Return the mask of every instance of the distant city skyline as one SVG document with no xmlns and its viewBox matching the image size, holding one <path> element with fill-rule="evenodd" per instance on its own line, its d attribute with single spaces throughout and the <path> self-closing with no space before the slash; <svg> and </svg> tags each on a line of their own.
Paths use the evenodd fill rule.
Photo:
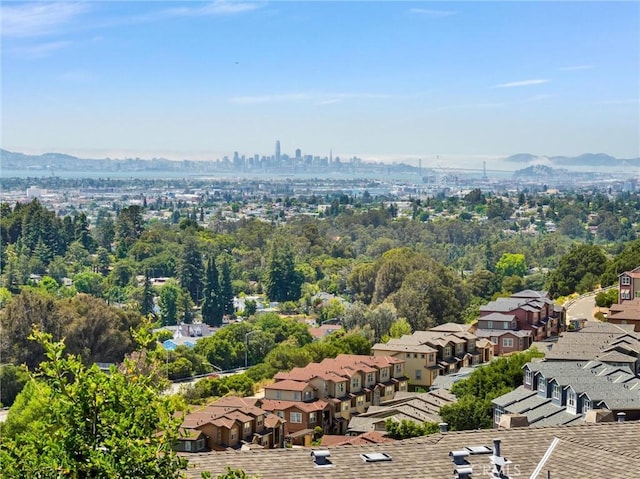
<svg viewBox="0 0 640 479">
<path fill-rule="evenodd" d="M 621 158 L 640 157 L 640 6 L 639 2 L 239 2 L 217 0 L 212 2 L 1 2 L 2 149 L 33 154 L 55 151 L 83 157 L 163 157 L 171 159 L 213 159 L 225 156 L 275 154 L 274 143 L 281 143 L 281 155 L 308 154 L 379 161 L 429 162 L 441 159 L 479 162 L 523 152 L 548 156 L 603 152 Z"/>
</svg>

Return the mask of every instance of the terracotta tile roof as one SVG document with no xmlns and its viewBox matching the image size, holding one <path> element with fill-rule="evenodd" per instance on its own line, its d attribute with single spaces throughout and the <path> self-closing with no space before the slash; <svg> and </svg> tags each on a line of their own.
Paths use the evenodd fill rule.
<svg viewBox="0 0 640 479">
<path fill-rule="evenodd" d="M 430 479 L 452 478 L 454 468 L 449 456 L 450 451 L 462 449 L 467 446 L 491 446 L 494 438 L 501 439 L 501 454 L 511 461 L 509 472 L 512 477 L 530 477 L 556 437 L 560 440 L 549 456 L 537 478 L 549 476 L 555 479 L 569 479 L 620 478 L 633 477 L 640 462 L 640 422 L 624 422 L 532 428 L 451 432 L 389 443 L 329 447 L 331 467 L 317 468 L 309 456 L 309 449 L 283 449 L 230 452 L 183 454 L 189 460 L 188 477 L 199 478 L 203 471 L 211 472 L 213 476 L 226 472 L 227 467 L 240 468 L 250 476 L 256 475 L 263 479 L 296 479 L 301 478 L 336 479 L 358 479 L 364 477 L 375 477 L 379 479 L 413 478 Z M 468 458 L 474 469 L 474 475 L 481 476 L 483 470 L 490 470 L 490 455 L 472 455 Z M 359 454 L 376 452 L 390 454 L 392 461 L 365 464 Z"/>
<path fill-rule="evenodd" d="M 306 412 L 311 412 L 323 410 L 328 406 L 328 402 L 320 399 L 312 402 L 289 401 L 265 399 L 262 404 L 262 408 L 266 411 L 284 411 L 293 408 Z"/>
</svg>

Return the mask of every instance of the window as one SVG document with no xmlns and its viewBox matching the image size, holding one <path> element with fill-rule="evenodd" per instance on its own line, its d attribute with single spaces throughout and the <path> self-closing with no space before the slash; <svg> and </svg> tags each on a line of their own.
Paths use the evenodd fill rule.
<svg viewBox="0 0 640 479">
<path fill-rule="evenodd" d="M 421 359 L 425 359 L 425 354 L 421 354 Z"/>
<path fill-rule="evenodd" d="M 365 400 L 365 396 L 361 395 L 362 396 L 357 396 L 356 401 L 357 406 L 361 406 L 364 405 Z"/>
<path fill-rule="evenodd" d="M 283 420 L 284 418 L 284 412 L 282 411 L 277 411 L 276 413 L 278 417 L 282 418 Z"/>
<path fill-rule="evenodd" d="M 345 387 L 344 381 L 337 384 L 338 390 L 339 393 L 344 393 Z"/>
<path fill-rule="evenodd" d="M 495 345 L 499 344 L 498 343 L 498 338 L 496 337 L 491 337 L 491 342 Z"/>
<path fill-rule="evenodd" d="M 294 392 L 294 401 L 299 401 L 300 399 L 300 392 Z"/>
<path fill-rule="evenodd" d="M 395 370 L 396 374 L 401 374 L 402 372 L 402 364 L 398 364 L 395 366 Z M 424 359 L 424 354 L 423 357 Z"/>
<path fill-rule="evenodd" d="M 385 390 L 385 396 L 393 396 L 394 394 L 394 387 L 392 386 L 387 386 Z"/>
<path fill-rule="evenodd" d="M 434 362 L 435 358 L 434 359 L 434 354 L 430 354 L 429 356 L 429 360 L 430 362 Z"/>
<path fill-rule="evenodd" d="M 277 390 L 276 393 L 276 399 L 278 400 L 282 399 L 282 392 L 279 390 Z"/>
<path fill-rule="evenodd" d="M 238 431 L 236 427 L 235 427 L 230 430 L 230 440 L 233 441 L 237 439 Z"/>
<path fill-rule="evenodd" d="M 414 353 L 414 358 L 417 358 L 418 357 L 417 353 Z"/>
<path fill-rule="evenodd" d="M 555 383 L 553 386 L 552 393 L 552 398 L 558 400 L 562 399 L 561 398 L 561 388 L 559 384 Z"/>
<path fill-rule="evenodd" d="M 463 352 L 463 348 L 464 344 L 460 343 L 462 344 L 457 344 L 455 348 L 457 354 Z"/>
<path fill-rule="evenodd" d="M 511 338 L 503 338 L 502 345 L 503 347 L 508 348 L 512 348 L 513 346 L 513 339 Z"/>
<path fill-rule="evenodd" d="M 526 385 L 531 385 L 532 383 L 532 373 L 529 369 L 525 370 L 525 381 L 524 381 Z"/>
<path fill-rule="evenodd" d="M 302 423 L 302 413 L 298 412 L 290 412 L 290 422 L 293 423 Z"/>
<path fill-rule="evenodd" d="M 576 413 L 576 396 L 575 392 L 571 389 L 568 389 L 567 394 L 567 408 L 568 412 Z"/>
<path fill-rule="evenodd" d="M 368 373 L 367 376 L 367 384 L 373 384 L 375 381 L 375 377 L 374 373 Z"/>
<path fill-rule="evenodd" d="M 501 416 L 502 415 L 504 411 L 502 407 L 495 407 L 494 412 L 494 420 L 495 424 L 499 424 Z"/>
<path fill-rule="evenodd" d="M 315 424 L 317 420 L 317 416 L 316 412 L 313 412 L 309 413 L 309 422 L 313 424 Z"/>
<path fill-rule="evenodd" d="M 505 322 L 503 322 L 503 329 L 509 329 L 509 323 Z"/>
<path fill-rule="evenodd" d="M 546 396 L 547 386 L 546 381 L 543 375 L 538 378 L 538 388 L 537 386 L 538 391 L 545 394 Z"/>
<path fill-rule="evenodd" d="M 184 450 L 187 452 L 191 452 L 191 441 L 184 441 Z"/>
<path fill-rule="evenodd" d="M 305 391 L 304 395 L 304 399 L 307 400 L 309 400 L 313 398 L 313 396 L 312 391 Z M 325 387 L 326 389 L 326 385 L 325 383 Z"/>
<path fill-rule="evenodd" d="M 630 294 L 629 290 L 622 290 L 621 293 L 621 299 L 630 299 Z"/>
<path fill-rule="evenodd" d="M 493 329 L 493 321 L 487 321 L 487 329 Z"/>
<path fill-rule="evenodd" d="M 476 348 L 476 346 L 475 341 L 469 341 L 467 345 L 467 348 L 469 352 L 474 352 Z"/>
<path fill-rule="evenodd" d="M 359 376 L 358 378 L 357 376 L 352 378 L 352 387 L 354 388 L 358 388 L 360 384 L 359 381 Z"/>
<path fill-rule="evenodd" d="M 422 371 L 420 370 L 416 370 L 415 373 L 415 379 L 417 380 L 421 380 L 422 376 Z"/>
<path fill-rule="evenodd" d="M 381 378 L 383 381 L 387 379 L 388 379 L 389 373 L 388 368 L 383 368 L 380 370 Z"/>
<path fill-rule="evenodd" d="M 243 424 L 244 434 L 245 436 L 251 432 L 251 424 L 250 422 L 246 422 Z"/>
<path fill-rule="evenodd" d="M 452 351 L 451 346 L 446 346 L 444 350 L 444 357 L 447 358 L 451 356 L 452 355 Z"/>
<path fill-rule="evenodd" d="M 411 358 L 411 354 L 410 353 L 406 353 L 406 357 L 407 359 Z"/>
<path fill-rule="evenodd" d="M 631 279 L 629 276 L 625 275 L 621 277 L 621 284 L 624 285 L 630 285 L 631 283 Z"/>
<path fill-rule="evenodd" d="M 199 439 L 198 439 L 196 443 L 196 451 L 200 451 L 204 449 L 205 447 L 205 439 L 203 438 Z"/>
<path fill-rule="evenodd" d="M 263 424 L 263 416 L 257 416 L 256 421 L 257 426 L 262 426 Z"/>
<path fill-rule="evenodd" d="M 349 401 L 343 401 L 342 406 L 342 411 L 346 411 L 350 410 L 351 405 Z"/>
<path fill-rule="evenodd" d="M 592 401 L 588 399 L 585 397 L 583 400 L 583 413 L 587 413 L 588 411 L 592 409 Z"/>
</svg>

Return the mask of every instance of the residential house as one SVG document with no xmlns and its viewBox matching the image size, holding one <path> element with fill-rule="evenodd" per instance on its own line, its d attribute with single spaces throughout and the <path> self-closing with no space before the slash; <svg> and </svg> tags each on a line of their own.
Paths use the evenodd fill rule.
<svg viewBox="0 0 640 479">
<path fill-rule="evenodd" d="M 640 334 L 634 331 L 634 325 L 620 325 L 607 322 L 587 321 L 582 329 L 571 331 L 566 331 L 553 345 L 550 351 L 546 352 L 545 358 L 550 361 L 583 361 L 596 360 L 614 366 L 626 367 L 634 373 L 640 373 Z"/>
<path fill-rule="evenodd" d="M 496 464 L 504 466 L 502 477 L 570 479 L 585 478 L 624 478 L 634 476 L 635 467 L 640 463 L 640 422 L 627 421 L 577 425 L 572 427 L 561 426 L 503 429 L 497 435 L 495 430 L 480 430 L 445 432 L 422 437 L 390 442 L 325 447 L 263 450 L 184 455 L 189 462 L 186 472 L 187 477 L 197 479 L 205 472 L 214 477 L 226 473 L 228 469 L 240 469 L 250 477 L 265 479 L 296 479 L 303 478 L 326 479 L 358 479 L 363 478 L 390 479 L 405 478 L 438 479 L 460 477 L 463 470 L 473 472 L 466 477 L 491 477 Z M 461 467 L 451 461 L 460 457 L 467 462 Z M 323 459 L 324 465 L 317 464 Z"/>
<path fill-rule="evenodd" d="M 284 428 L 285 420 L 266 411 L 260 407 L 260 400 L 256 398 L 225 397 L 213 403 L 198 409 L 184 416 L 175 450 L 186 452 L 198 452 L 205 449 L 220 450 L 231 448 L 237 448 L 245 444 L 253 444 L 268 448 L 284 447 Z"/>
<path fill-rule="evenodd" d="M 494 408 L 494 423 L 497 427 L 504 413 L 525 415 L 529 425 L 540 426 L 572 424 L 585 421 L 586 413 L 591 410 L 609 410 L 615 416 L 619 413 L 624 413 L 627 419 L 640 419 L 640 378 L 626 367 L 617 367 L 598 361 L 579 362 L 557 361 L 528 362 L 524 367 L 524 382 L 522 386 L 492 401 Z"/>
<path fill-rule="evenodd" d="M 388 419 L 399 422 L 406 420 L 418 423 L 430 422 L 439 424 L 442 420 L 439 414 L 441 406 L 451 404 L 456 401 L 456 397 L 445 389 L 426 393 L 408 392 L 397 392 L 394 398 L 383 402 L 378 406 L 370 406 L 367 412 L 354 416 L 350 419 L 347 431 L 347 435 L 357 435 L 373 431 L 386 432 L 386 423 Z"/>
<path fill-rule="evenodd" d="M 618 286 L 619 290 L 618 301 L 621 304 L 625 302 L 640 298 L 640 265 L 632 270 L 621 273 L 618 277 Z"/>
<path fill-rule="evenodd" d="M 539 341 L 556 336 L 563 330 L 565 321 L 565 310 L 560 306 L 554 304 L 546 291 L 539 291 L 525 290 L 505 298 L 500 298 L 480 307 L 480 315 L 475 333 L 478 337 L 488 339 L 494 344 L 494 355 L 503 355 L 528 349 L 534 341 Z"/>
<path fill-rule="evenodd" d="M 410 335 L 404 335 L 400 338 L 394 338 L 385 343 L 379 343 L 373 346 L 372 351 L 375 356 L 390 356 L 404 360 L 406 373 L 410 380 L 411 389 L 421 388 L 428 389 L 434 382 L 438 376 L 455 373 L 464 367 L 473 366 L 490 361 L 493 357 L 493 348 L 487 340 L 478 340 L 475 334 L 459 329 L 455 332 L 448 332 L 455 329 L 450 324 L 443 328 L 439 327 L 423 331 L 417 331 Z"/>
<path fill-rule="evenodd" d="M 640 297 L 629 300 L 624 300 L 617 304 L 612 304 L 607 314 L 607 322 L 620 325 L 633 325 L 635 332 L 640 332 Z M 640 280 L 637 280 L 639 284 Z"/>
<path fill-rule="evenodd" d="M 276 374 L 274 383 L 265 387 L 265 398 L 261 406 L 287 420 L 287 434 L 294 442 L 303 442 L 308 438 L 315 427 L 321 427 L 324 433 L 344 434 L 351 415 L 364 413 L 371 406 L 393 398 L 396 391 L 407 391 L 409 379 L 405 377 L 405 361 L 399 358 L 341 354 L 335 358 L 328 358 L 319 363 L 312 363 L 304 367 Z"/>
</svg>

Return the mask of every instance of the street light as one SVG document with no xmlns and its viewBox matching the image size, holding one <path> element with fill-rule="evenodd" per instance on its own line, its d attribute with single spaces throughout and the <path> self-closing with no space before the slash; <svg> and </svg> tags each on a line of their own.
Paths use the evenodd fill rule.
<svg viewBox="0 0 640 479">
<path fill-rule="evenodd" d="M 248 340 L 249 336 L 255 333 L 259 332 L 259 330 L 254 330 L 245 334 L 245 370 L 248 366 Z"/>
</svg>

